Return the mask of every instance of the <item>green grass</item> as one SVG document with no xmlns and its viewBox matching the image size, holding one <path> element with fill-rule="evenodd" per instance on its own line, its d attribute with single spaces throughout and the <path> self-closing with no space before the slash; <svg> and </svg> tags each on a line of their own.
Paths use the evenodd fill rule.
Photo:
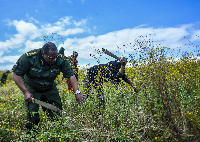
<svg viewBox="0 0 200 142">
<path fill-rule="evenodd" d="M 83 105 L 77 105 L 74 95 L 68 92 L 66 82 L 61 80 L 61 76 L 57 78 L 58 86 L 63 106 L 62 117 L 57 121 L 51 122 L 40 108 L 40 116 L 41 120 L 39 124 L 40 133 L 35 136 L 35 141 L 200 141 L 200 91 L 199 87 L 200 69 L 200 61 L 195 61 L 183 58 L 182 60 L 169 62 L 164 58 L 158 62 L 153 60 L 158 57 L 152 57 L 148 59 L 144 57 L 145 60 L 149 60 L 148 64 L 144 64 L 136 65 L 135 63 L 133 68 L 127 68 L 126 71 L 127 76 L 138 86 L 138 93 L 136 94 L 131 90 L 130 86 L 122 81 L 117 87 L 109 83 L 104 83 L 104 90 L 106 101 L 106 108 L 104 111 L 100 106 L 94 89 L 90 94 L 87 103 Z M 0 87 L 0 141 L 25 141 L 32 140 L 26 134 L 24 130 L 25 114 L 25 109 L 23 105 L 24 101 L 22 92 L 21 92 L 11 79 L 6 84 Z M 79 83 L 80 89 L 82 92 L 82 79 L 83 71 L 79 71 Z"/>
</svg>

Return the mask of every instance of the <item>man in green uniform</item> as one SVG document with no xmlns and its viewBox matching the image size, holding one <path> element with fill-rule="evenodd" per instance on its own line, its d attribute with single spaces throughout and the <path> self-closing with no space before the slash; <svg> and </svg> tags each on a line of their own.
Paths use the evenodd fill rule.
<svg viewBox="0 0 200 142">
<path fill-rule="evenodd" d="M 58 75 L 62 72 L 65 78 L 69 78 L 75 94 L 76 99 L 78 103 L 85 103 L 85 95 L 81 93 L 78 89 L 77 81 L 75 77 L 74 73 L 68 61 L 63 58 L 59 55 L 58 56 L 58 51 L 56 45 L 51 42 L 47 42 L 42 48 L 33 50 L 24 54 L 20 57 L 16 63 L 13 68 L 13 78 L 16 84 L 24 94 L 25 104 L 26 109 L 27 113 L 27 120 L 26 127 L 27 131 L 34 130 L 34 125 L 38 124 L 40 120 L 38 111 L 39 109 L 39 105 L 32 102 L 32 98 L 34 98 L 54 105 L 62 110 L 62 106 L 58 91 L 56 85 L 54 81 Z M 51 110 L 43 107 L 43 109 L 51 119 L 55 118 L 54 112 Z"/>
</svg>

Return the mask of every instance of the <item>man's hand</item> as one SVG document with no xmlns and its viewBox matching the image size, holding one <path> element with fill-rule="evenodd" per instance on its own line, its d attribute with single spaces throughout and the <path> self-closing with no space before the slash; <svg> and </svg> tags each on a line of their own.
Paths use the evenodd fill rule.
<svg viewBox="0 0 200 142">
<path fill-rule="evenodd" d="M 12 77 L 13 75 L 13 80 L 14 80 L 16 84 L 20 89 L 23 93 L 24 95 L 24 100 L 28 102 L 32 102 L 32 96 L 33 96 L 28 90 L 25 85 L 22 77 L 17 75 L 13 72 Z"/>
<path fill-rule="evenodd" d="M 82 93 L 79 93 L 75 95 L 76 99 L 79 105 L 80 103 L 83 104 L 86 102 L 86 95 Z"/>
<path fill-rule="evenodd" d="M 123 57 L 120 61 L 121 65 L 124 66 L 125 66 L 127 62 L 126 58 Z"/>
<path fill-rule="evenodd" d="M 32 102 L 32 99 L 33 95 L 29 92 L 28 92 L 24 94 L 24 100 L 28 102 Z"/>
</svg>

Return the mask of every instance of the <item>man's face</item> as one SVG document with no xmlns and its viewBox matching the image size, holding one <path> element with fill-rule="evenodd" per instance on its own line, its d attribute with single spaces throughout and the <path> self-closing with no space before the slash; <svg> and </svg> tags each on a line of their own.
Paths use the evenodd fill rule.
<svg viewBox="0 0 200 142">
<path fill-rule="evenodd" d="M 58 55 L 58 51 L 52 51 L 50 49 L 48 54 L 46 54 L 42 53 L 42 55 L 44 59 L 47 63 L 51 65 L 55 63 L 57 59 Z"/>
</svg>

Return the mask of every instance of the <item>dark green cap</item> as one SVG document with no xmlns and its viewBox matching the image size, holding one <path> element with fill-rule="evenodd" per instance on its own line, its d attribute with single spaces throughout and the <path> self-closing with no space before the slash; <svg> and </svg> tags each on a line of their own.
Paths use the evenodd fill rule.
<svg viewBox="0 0 200 142">
<path fill-rule="evenodd" d="M 65 50 L 62 46 L 59 51 L 59 54 L 62 54 L 64 57 L 64 50 Z"/>
</svg>

